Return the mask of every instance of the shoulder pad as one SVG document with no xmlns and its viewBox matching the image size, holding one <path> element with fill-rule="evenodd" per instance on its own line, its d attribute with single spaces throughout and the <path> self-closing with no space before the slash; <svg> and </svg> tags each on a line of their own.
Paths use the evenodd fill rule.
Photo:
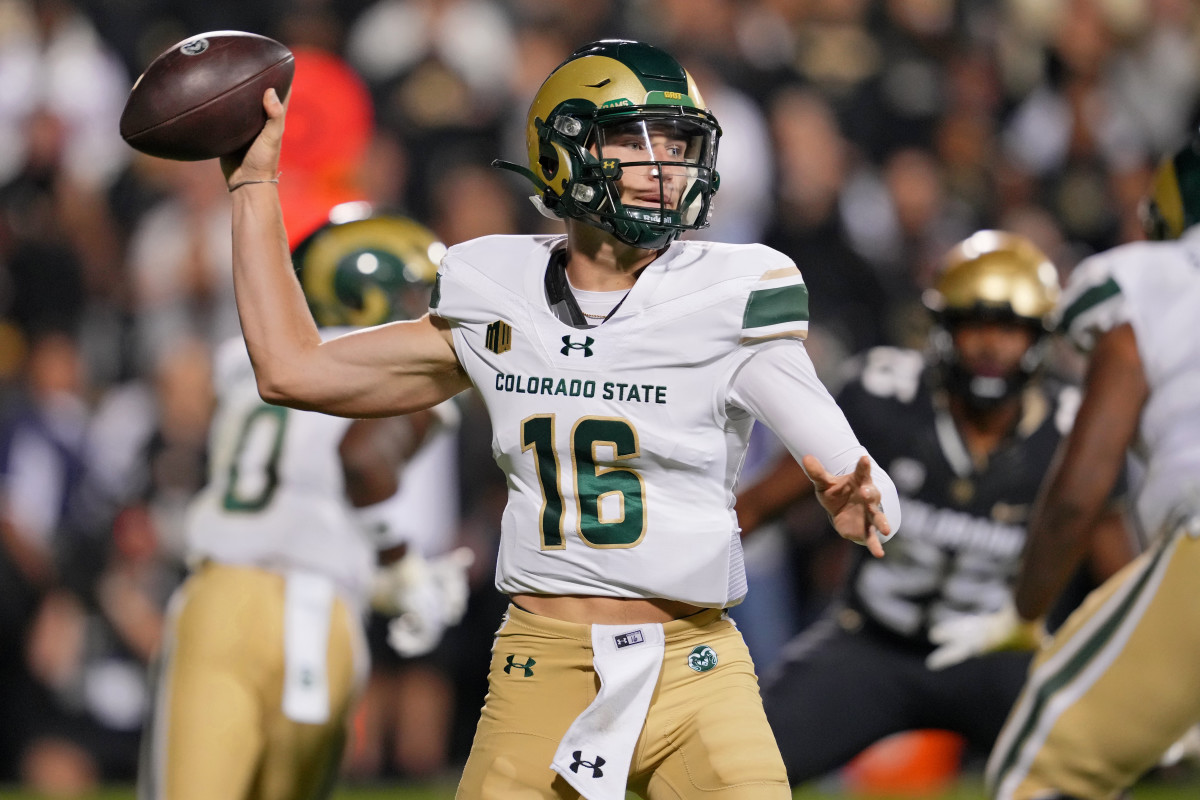
<svg viewBox="0 0 1200 800">
<path fill-rule="evenodd" d="M 1090 257 L 1077 265 L 1071 274 L 1061 301 L 1058 328 L 1082 351 L 1089 352 L 1100 335 L 1129 320 L 1126 298 L 1114 272 L 1123 251 L 1128 255 L 1134 255 L 1127 248 L 1118 249 Z"/>
<path fill-rule="evenodd" d="M 430 302 L 430 312 L 449 320 L 464 322 L 478 322 L 493 318 L 509 297 L 521 295 L 530 277 L 529 270 L 544 266 L 558 237 L 504 236 L 497 235 L 477 238 L 451 247 L 441 261 Z"/>
<path fill-rule="evenodd" d="M 744 262 L 747 268 L 747 277 L 751 279 L 743 306 L 741 338 L 743 344 L 781 338 L 806 339 L 808 332 L 810 315 L 808 289 L 798 268 L 793 261 L 777 251 L 761 246 L 756 248 Z"/>
</svg>

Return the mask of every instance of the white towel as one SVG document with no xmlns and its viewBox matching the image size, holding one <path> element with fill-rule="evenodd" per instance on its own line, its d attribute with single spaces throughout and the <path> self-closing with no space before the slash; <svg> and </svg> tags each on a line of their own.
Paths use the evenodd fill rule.
<svg viewBox="0 0 1200 800">
<path fill-rule="evenodd" d="M 282 710 L 288 718 L 301 723 L 320 724 L 328 721 L 330 709 L 327 664 L 327 647 L 334 596 L 333 581 L 321 575 L 296 571 L 287 575 L 284 615 L 284 640 L 285 668 Z"/>
<path fill-rule="evenodd" d="M 593 662 L 602 686 L 594 701 L 577 717 L 565 734 L 550 766 L 587 800 L 624 800 L 629 771 L 635 746 L 641 733 L 662 666 L 665 644 L 662 624 L 592 625 Z"/>
</svg>

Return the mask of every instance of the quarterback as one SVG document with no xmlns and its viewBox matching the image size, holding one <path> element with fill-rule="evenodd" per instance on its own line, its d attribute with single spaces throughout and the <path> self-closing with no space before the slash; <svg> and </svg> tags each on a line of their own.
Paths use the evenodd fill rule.
<svg viewBox="0 0 1200 800">
<path fill-rule="evenodd" d="M 270 120 L 245 156 L 222 161 L 233 197 L 234 271 L 240 312 L 261 395 L 273 403 L 349 416 L 378 417 L 429 407 L 474 384 L 492 419 L 495 460 L 508 477 L 495 584 L 513 600 L 494 644 L 489 692 L 459 789 L 459 797 L 624 798 L 627 787 L 647 798 L 788 798 L 784 767 L 764 713 L 749 653 L 725 611 L 747 593 L 732 492 L 754 418 L 769 424 L 804 465 L 839 533 L 879 555 L 900 519 L 892 482 L 870 458 L 815 374 L 802 342 L 807 331 L 808 297 L 800 272 L 789 259 L 765 247 L 676 241 L 682 232 L 705 226 L 719 181 L 715 168 L 719 128 L 691 78 L 670 55 L 643 43 L 612 40 L 584 45 L 548 77 L 532 102 L 527 125 L 528 165 L 506 165 L 531 179 L 544 212 L 566 222 L 566 236 L 490 236 L 453 247 L 443 258 L 428 315 L 321 342 L 291 272 L 274 181 L 285 108 L 270 90 L 263 101 Z"/>
<path fill-rule="evenodd" d="M 362 617 L 369 604 L 392 616 L 390 642 L 400 652 L 413 655 L 429 650 L 466 609 L 465 555 L 456 551 L 429 562 L 407 549 L 409 535 L 422 516 L 396 504 L 403 466 L 453 436 L 453 416 L 439 408 L 393 419 L 353 420 L 268 405 L 261 400 L 242 338 L 220 347 L 213 366 L 217 406 L 211 426 L 209 481 L 188 507 L 187 531 L 191 573 L 171 602 L 152 721 L 139 774 L 139 796 L 156 800 L 297 800 L 314 796 L 337 775 L 348 717 L 368 669 Z M 406 316 L 405 301 L 427 296 L 437 267 L 428 254 L 437 245 L 433 233 L 411 220 L 381 214 L 331 220 L 297 247 L 295 259 L 307 299 L 326 337 L 362 324 Z M 368 274 L 357 268 L 366 261 L 375 266 Z"/>
</svg>

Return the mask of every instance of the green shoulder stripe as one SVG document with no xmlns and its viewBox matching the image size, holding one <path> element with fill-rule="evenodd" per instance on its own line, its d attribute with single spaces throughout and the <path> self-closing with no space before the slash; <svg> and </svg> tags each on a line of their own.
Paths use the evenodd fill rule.
<svg viewBox="0 0 1200 800">
<path fill-rule="evenodd" d="M 1120 287 L 1112 277 L 1108 280 L 1087 290 L 1068 306 L 1063 315 L 1059 326 L 1061 331 L 1066 332 L 1078 317 L 1112 297 L 1121 293 Z"/>
<path fill-rule="evenodd" d="M 803 283 L 789 286 L 751 291 L 744 313 L 743 329 L 754 329 L 788 323 L 805 322 L 809 321 L 809 296 L 807 288 Z"/>
<path fill-rule="evenodd" d="M 436 310 L 440 302 L 441 296 L 441 282 L 442 276 L 440 272 L 435 277 L 434 285 L 432 291 L 429 305 L 431 309 Z"/>
</svg>

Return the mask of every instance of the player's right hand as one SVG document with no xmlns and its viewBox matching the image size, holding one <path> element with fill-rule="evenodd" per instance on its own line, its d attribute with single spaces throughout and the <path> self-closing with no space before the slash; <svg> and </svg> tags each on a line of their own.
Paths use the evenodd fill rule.
<svg viewBox="0 0 1200 800">
<path fill-rule="evenodd" d="M 929 631 L 930 641 L 939 646 L 926 657 L 926 666 L 932 670 L 940 670 L 988 653 L 1012 650 L 1035 650 L 1042 644 L 1046 636 L 1043 621 L 1029 621 L 1021 618 L 1010 600 L 1001 610 L 988 614 L 972 614 L 955 617 L 935 624 Z"/>
<path fill-rule="evenodd" d="M 262 130 L 246 150 L 240 150 L 220 158 L 220 164 L 228 186 L 232 187 L 241 182 L 274 180 L 277 176 L 286 114 L 286 102 L 280 100 L 274 89 L 270 88 L 264 94 L 263 103 L 268 119 Z"/>
</svg>

